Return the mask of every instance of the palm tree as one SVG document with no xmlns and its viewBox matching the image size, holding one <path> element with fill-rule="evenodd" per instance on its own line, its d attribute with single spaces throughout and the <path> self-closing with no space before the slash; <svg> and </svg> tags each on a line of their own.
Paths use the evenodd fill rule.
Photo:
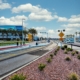
<svg viewBox="0 0 80 80">
<path fill-rule="evenodd" d="M 77 34 L 79 33 L 75 32 L 76 36 L 77 39 Z"/>
<path fill-rule="evenodd" d="M 28 31 L 27 30 L 23 30 L 24 38 L 25 39 L 26 38 L 26 34 L 28 34 Z"/>
<path fill-rule="evenodd" d="M 70 35 L 66 35 L 67 39 L 69 36 Z"/>
<path fill-rule="evenodd" d="M 1 32 L 2 32 L 2 37 L 4 40 L 4 35 L 6 32 L 5 28 L 4 30 L 3 28 Z"/>
<path fill-rule="evenodd" d="M 36 29 L 31 28 L 31 29 L 28 30 L 28 32 L 32 34 L 32 41 L 34 36 L 34 35 L 38 33 L 37 32 Z"/>
</svg>

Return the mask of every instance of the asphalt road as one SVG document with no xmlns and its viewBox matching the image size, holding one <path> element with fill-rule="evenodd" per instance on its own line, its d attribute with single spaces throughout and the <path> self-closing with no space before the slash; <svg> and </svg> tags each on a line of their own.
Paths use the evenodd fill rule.
<svg viewBox="0 0 80 80">
<path fill-rule="evenodd" d="M 54 48 L 56 45 L 55 43 L 52 44 L 42 49 L 37 51 L 31 52 L 18 56 L 11 58 L 6 60 L 0 61 L 0 77 L 1 77 L 6 74 L 12 71 L 13 71 L 23 65 L 28 63 L 36 58 L 37 58 L 42 55 Z"/>
</svg>

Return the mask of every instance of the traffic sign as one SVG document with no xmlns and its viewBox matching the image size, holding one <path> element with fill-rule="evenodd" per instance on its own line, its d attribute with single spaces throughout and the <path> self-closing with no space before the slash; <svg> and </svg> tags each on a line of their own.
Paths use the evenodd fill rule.
<svg viewBox="0 0 80 80">
<path fill-rule="evenodd" d="M 60 32 L 59 36 L 62 37 L 64 36 L 64 33 Z"/>
<path fill-rule="evenodd" d="M 63 38 L 61 36 L 60 40 L 63 41 Z"/>
</svg>

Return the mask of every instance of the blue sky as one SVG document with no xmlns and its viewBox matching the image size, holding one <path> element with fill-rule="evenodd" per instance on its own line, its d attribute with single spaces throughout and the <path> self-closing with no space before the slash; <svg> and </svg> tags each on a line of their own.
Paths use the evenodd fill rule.
<svg viewBox="0 0 80 80">
<path fill-rule="evenodd" d="M 80 8 L 79 10 L 80 6 L 80 0 L 0 0 L 0 25 L 22 25 L 22 18 L 26 20 L 23 20 L 23 23 L 24 27 L 29 28 L 35 28 L 38 32 L 38 36 L 47 37 L 47 36 L 45 33 L 44 35 L 39 32 L 45 32 L 43 31 L 47 32 L 49 37 L 59 37 L 58 34 L 60 34 L 56 31 L 59 29 L 61 30 L 65 29 L 65 34 L 75 34 L 76 30 L 78 33 L 80 30 Z"/>
</svg>

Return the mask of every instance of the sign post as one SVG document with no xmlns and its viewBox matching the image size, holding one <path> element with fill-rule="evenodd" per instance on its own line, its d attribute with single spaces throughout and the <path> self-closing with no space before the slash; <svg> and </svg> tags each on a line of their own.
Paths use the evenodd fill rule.
<svg viewBox="0 0 80 80">
<path fill-rule="evenodd" d="M 61 43 L 61 47 L 62 47 L 62 43 L 64 34 L 62 31 L 59 33 Z"/>
</svg>

